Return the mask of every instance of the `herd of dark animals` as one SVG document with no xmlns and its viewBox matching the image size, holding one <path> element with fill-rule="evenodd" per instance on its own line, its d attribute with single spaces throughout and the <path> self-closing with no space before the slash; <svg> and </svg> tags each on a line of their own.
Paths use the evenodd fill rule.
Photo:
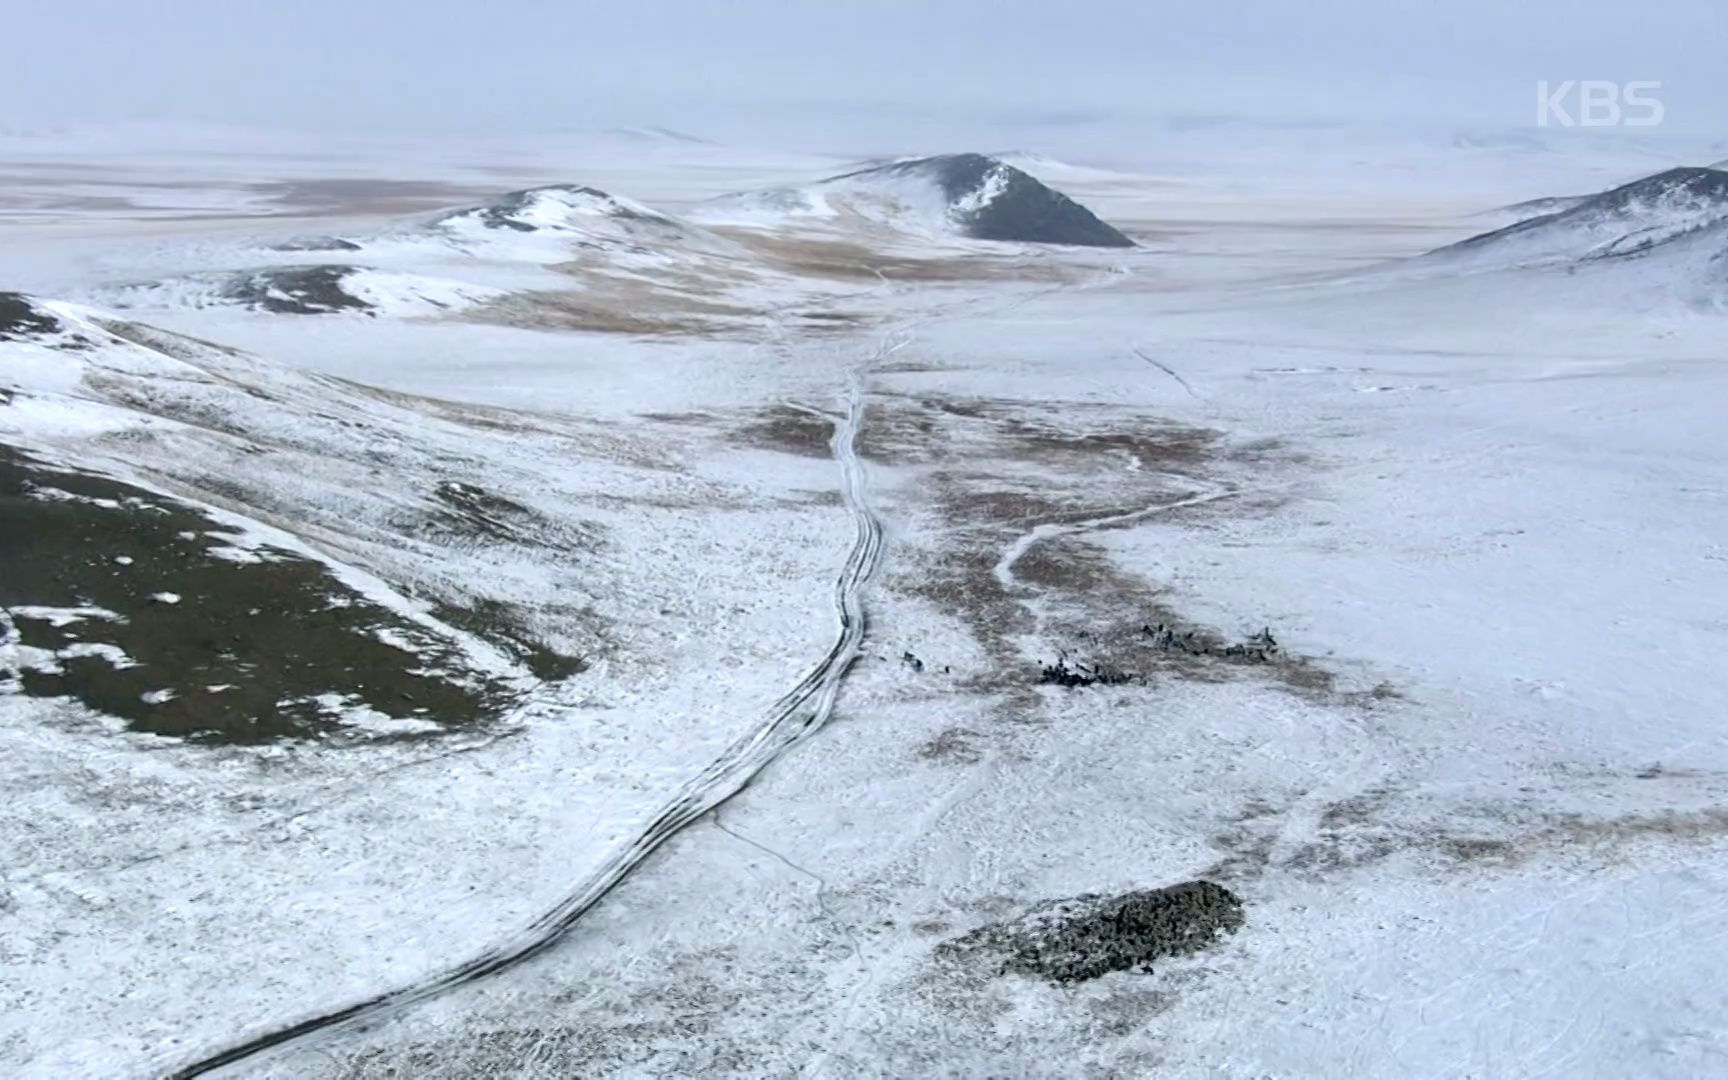
<svg viewBox="0 0 1728 1080">
<path fill-rule="evenodd" d="M 1280 646 L 1267 627 L 1243 641 L 1232 644 L 1222 644 L 1203 638 L 1194 630 L 1179 631 L 1174 627 L 1161 622 L 1156 624 L 1143 624 L 1136 636 L 1144 644 L 1163 653 L 1202 657 L 1213 657 L 1249 663 L 1268 663 L 1280 654 Z M 1110 686 L 1147 682 L 1144 674 L 1130 672 L 1104 664 L 1091 664 L 1079 659 L 1071 660 L 1064 649 L 1055 662 L 1041 665 L 1037 682 L 1071 688 L 1099 685 Z M 923 673 L 925 662 L 909 650 L 902 653 L 901 662 L 916 673 Z M 1097 636 L 1084 632 L 1082 638 L 1095 643 Z M 942 672 L 950 673 L 951 669 L 945 665 Z"/>
<path fill-rule="evenodd" d="M 1268 627 L 1242 642 L 1222 645 L 1199 637 L 1194 629 L 1181 632 L 1161 622 L 1142 625 L 1138 633 L 1140 640 L 1161 652 L 1200 657 L 1216 657 L 1251 663 L 1266 663 L 1279 654 L 1279 646 Z M 1126 671 L 1103 664 L 1089 664 L 1076 658 L 1071 664 L 1065 650 L 1055 662 L 1041 665 L 1038 682 L 1070 688 L 1100 685 L 1106 686 L 1146 682 L 1146 675 Z M 1094 640 L 1093 635 L 1082 635 Z"/>
<path fill-rule="evenodd" d="M 1149 624 L 1141 626 L 1140 633 L 1143 637 L 1151 639 L 1153 646 L 1165 652 L 1175 652 L 1199 656 L 1219 656 L 1244 659 L 1256 662 L 1267 662 L 1279 653 L 1279 646 L 1267 627 L 1243 642 L 1222 647 L 1197 639 L 1195 631 L 1190 630 L 1178 635 L 1175 629 L 1160 623 L 1155 626 Z"/>
<path fill-rule="evenodd" d="M 1145 675 L 1127 672 L 1105 665 L 1089 665 L 1077 659 L 1071 667 L 1065 654 L 1054 663 L 1042 665 L 1037 682 L 1071 688 L 1098 685 L 1120 685 L 1145 681 Z"/>
</svg>

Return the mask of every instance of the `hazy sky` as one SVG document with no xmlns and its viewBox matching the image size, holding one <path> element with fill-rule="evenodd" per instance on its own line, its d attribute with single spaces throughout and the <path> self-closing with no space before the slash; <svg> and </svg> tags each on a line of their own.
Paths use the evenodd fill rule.
<svg viewBox="0 0 1728 1080">
<path fill-rule="evenodd" d="M 119 122 L 183 122 L 301 129 L 444 134 L 657 124 L 726 137 L 778 129 L 895 123 L 895 118 L 1052 124 L 1089 116 L 1247 115 L 1529 127 L 1538 79 L 1660 80 L 1670 131 L 1728 134 L 1728 0 L 1245 0 L 954 0 L 763 0 L 759 2 L 507 0 L 8 0 L 0 79 L 0 128 Z"/>
</svg>

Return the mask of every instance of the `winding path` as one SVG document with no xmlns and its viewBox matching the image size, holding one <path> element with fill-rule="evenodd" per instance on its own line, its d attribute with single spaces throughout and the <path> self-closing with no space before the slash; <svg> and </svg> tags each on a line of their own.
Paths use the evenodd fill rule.
<svg viewBox="0 0 1728 1080">
<path fill-rule="evenodd" d="M 883 548 L 882 527 L 866 500 L 864 470 L 855 449 L 864 413 L 864 377 L 872 363 L 894 349 L 884 346 L 849 373 L 846 416 L 837 426 L 830 446 L 841 471 L 841 496 L 855 524 L 855 538 L 833 588 L 838 627 L 834 643 L 803 679 L 776 702 L 761 725 L 738 740 L 673 795 L 627 846 L 616 850 L 560 902 L 510 938 L 432 977 L 254 1035 L 168 1073 L 171 1080 L 191 1080 L 312 1036 L 379 1020 L 462 986 L 482 980 L 525 962 L 557 944 L 580 920 L 669 839 L 741 791 L 772 762 L 823 726 L 831 715 L 843 677 L 859 653 L 866 627 L 862 591 L 880 565 Z"/>
</svg>

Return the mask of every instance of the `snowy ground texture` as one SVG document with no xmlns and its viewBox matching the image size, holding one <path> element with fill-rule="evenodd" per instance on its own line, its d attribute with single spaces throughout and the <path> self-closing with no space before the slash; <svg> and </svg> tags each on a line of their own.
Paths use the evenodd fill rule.
<svg viewBox="0 0 1728 1080">
<path fill-rule="evenodd" d="M 1279 170 L 1209 136 L 1157 158 L 1008 156 L 1138 245 L 1071 249 L 968 237 L 915 177 L 860 191 L 875 160 L 758 155 L 705 144 L 498 167 L 426 153 L 316 160 L 1 148 L 0 312 L 0 769 L 11 797 L 0 811 L 0 1064 L 9 1077 L 159 1077 L 361 1001 L 379 1008 L 226 1064 L 221 1075 L 312 1078 L 653 1076 L 1694 1077 L 1728 1075 L 1728 668 L 1728 550 L 1726 187 L 1708 174 L 1636 199 L 1574 200 L 1724 153 L 1449 143 L 1360 152 L 1310 145 Z M 1171 897 L 1209 912 L 1203 933 L 1096 968 L 1042 938 L 1056 923 L 1120 929 L 1174 918 Z M 1530 215 L 1515 204 L 1564 195 L 1536 228 L 1427 256 Z"/>
</svg>

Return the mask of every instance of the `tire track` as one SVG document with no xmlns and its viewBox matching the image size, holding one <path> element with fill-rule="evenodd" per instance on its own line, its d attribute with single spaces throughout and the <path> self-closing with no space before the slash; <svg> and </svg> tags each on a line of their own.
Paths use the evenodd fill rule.
<svg viewBox="0 0 1728 1080">
<path fill-rule="evenodd" d="M 614 851 L 566 897 L 511 938 L 421 982 L 385 992 L 253 1036 L 165 1074 L 171 1080 L 193 1080 L 319 1034 L 328 1034 L 385 1018 L 453 990 L 508 970 L 552 948 L 634 870 L 672 837 L 744 789 L 772 762 L 822 727 L 830 717 L 844 676 L 859 654 L 867 624 L 861 594 L 880 564 L 883 548 L 883 527 L 866 500 L 864 471 L 855 449 L 864 414 L 864 378 L 871 365 L 899 347 L 884 344 L 848 374 L 846 417 L 836 428 L 830 445 L 841 472 L 841 494 L 855 524 L 855 538 L 833 588 L 838 633 L 828 651 L 808 673 L 776 702 L 761 725 L 735 742 L 691 780 L 684 783 L 627 847 Z"/>
<path fill-rule="evenodd" d="M 1243 495 L 1245 489 L 1214 486 L 1212 490 L 1175 500 L 1151 504 L 1135 510 L 1114 513 L 1078 522 L 1038 524 L 1018 537 L 1006 549 L 992 569 L 993 576 L 1004 589 L 1013 589 L 1018 585 L 1013 570 L 1014 565 L 1039 543 L 1050 538 L 1074 535 L 1131 524 L 1161 514 Z"/>
</svg>

